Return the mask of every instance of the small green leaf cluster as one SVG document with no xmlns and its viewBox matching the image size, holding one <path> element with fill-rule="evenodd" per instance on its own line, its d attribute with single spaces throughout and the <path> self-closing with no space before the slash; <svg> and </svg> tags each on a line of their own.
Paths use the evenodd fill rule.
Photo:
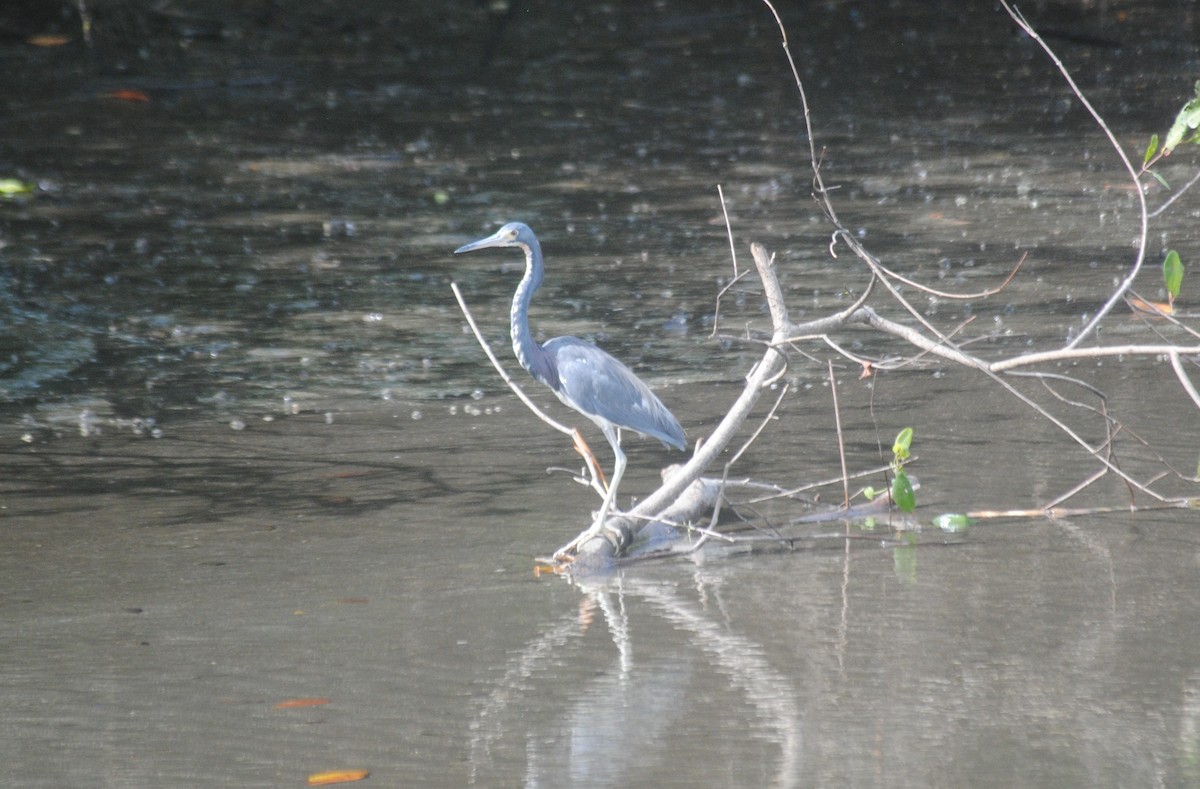
<svg viewBox="0 0 1200 789">
<path fill-rule="evenodd" d="M 913 431 L 912 427 L 906 427 L 897 436 L 893 445 L 893 459 L 890 465 L 893 475 L 891 490 L 892 500 L 902 512 L 913 512 L 915 508 L 915 493 L 911 483 L 904 469 L 904 463 L 910 458 L 910 448 L 913 437 Z"/>
<path fill-rule="evenodd" d="M 0 178 L 0 199 L 12 199 L 28 195 L 35 190 L 35 185 L 15 178 Z"/>
<path fill-rule="evenodd" d="M 1183 106 L 1166 136 L 1163 143 L 1163 156 L 1169 156 L 1175 148 L 1182 144 L 1191 143 L 1200 143 L 1200 98 L 1200 81 L 1196 82 L 1194 89 L 1196 95 Z"/>
<path fill-rule="evenodd" d="M 1169 156 L 1179 145 L 1191 143 L 1200 144 L 1200 80 L 1194 84 L 1195 96 L 1183 105 L 1162 142 L 1160 152 L 1160 140 L 1157 134 L 1152 135 L 1144 155 L 1142 173 L 1148 172 L 1166 188 L 1170 187 L 1162 175 L 1150 168 L 1158 159 Z M 1168 250 L 1163 261 L 1163 281 L 1168 297 L 1168 305 L 1173 308 L 1174 301 L 1180 294 L 1184 273 L 1184 266 L 1177 250 Z"/>
<path fill-rule="evenodd" d="M 913 437 L 913 428 L 904 428 L 897 436 L 892 447 L 893 453 L 893 460 L 888 464 L 893 476 L 890 493 L 892 500 L 899 509 L 904 512 L 912 512 L 915 508 L 915 494 L 912 484 L 903 468 L 904 464 L 910 457 L 910 448 Z M 873 500 L 878 493 L 873 487 L 869 486 L 861 491 L 868 500 Z"/>
<path fill-rule="evenodd" d="M 1158 159 L 1168 157 L 1180 145 L 1191 143 L 1200 144 L 1200 80 L 1194 85 L 1195 97 L 1184 104 L 1162 142 L 1160 152 L 1160 137 L 1156 134 L 1152 135 L 1144 154 L 1142 172 L 1151 174 L 1164 188 L 1170 188 L 1165 178 L 1151 167 Z"/>
</svg>

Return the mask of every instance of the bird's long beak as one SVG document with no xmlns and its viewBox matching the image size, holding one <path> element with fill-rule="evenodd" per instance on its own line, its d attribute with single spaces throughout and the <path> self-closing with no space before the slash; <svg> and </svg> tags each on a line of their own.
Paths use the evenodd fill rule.
<svg viewBox="0 0 1200 789">
<path fill-rule="evenodd" d="M 454 254 L 462 253 L 490 247 L 503 246 L 507 246 L 511 245 L 511 240 L 502 233 L 502 230 L 490 236 L 464 245 L 454 251 Z"/>
</svg>

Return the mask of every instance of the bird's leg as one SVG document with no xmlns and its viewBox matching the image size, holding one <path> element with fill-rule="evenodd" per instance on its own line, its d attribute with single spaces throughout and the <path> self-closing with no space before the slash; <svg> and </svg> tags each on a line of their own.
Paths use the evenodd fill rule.
<svg viewBox="0 0 1200 789">
<path fill-rule="evenodd" d="M 612 436 L 608 436 L 615 456 L 615 463 L 612 481 L 608 488 L 608 493 L 603 503 L 598 517 L 591 530 L 597 533 L 602 529 L 609 513 L 613 506 L 619 484 L 623 475 L 626 464 L 626 458 L 620 446 L 620 429 L 615 427 L 615 441 Z"/>
<path fill-rule="evenodd" d="M 615 463 L 612 481 L 609 486 L 598 516 L 590 527 L 569 543 L 555 552 L 554 557 L 561 557 L 583 545 L 603 531 L 610 510 L 615 499 L 619 484 L 624 472 L 626 464 L 626 458 L 620 446 L 620 430 L 614 426 L 603 425 L 603 430 L 613 450 L 615 458 Z"/>
<path fill-rule="evenodd" d="M 583 458 L 592 476 L 593 485 L 602 496 L 606 495 L 608 484 L 598 461 L 594 454 L 578 429 L 573 429 L 573 436 L 574 448 Z M 604 489 L 597 487 L 595 483 L 597 478 Z"/>
</svg>

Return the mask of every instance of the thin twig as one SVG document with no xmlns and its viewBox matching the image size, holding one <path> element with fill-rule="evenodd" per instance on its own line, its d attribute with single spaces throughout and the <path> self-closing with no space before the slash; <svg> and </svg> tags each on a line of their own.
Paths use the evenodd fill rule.
<svg viewBox="0 0 1200 789">
<path fill-rule="evenodd" d="M 1072 508 L 1059 507 L 1047 508 L 1002 510 L 979 510 L 965 512 L 966 517 L 980 520 L 989 519 L 1025 519 L 1042 516 L 1054 519 L 1116 513 L 1134 513 L 1175 509 L 1188 509 L 1195 505 L 1188 499 L 1171 499 L 1148 505 L 1144 504 L 1135 506 L 1107 506 Z"/>
<path fill-rule="evenodd" d="M 603 498 L 606 494 L 603 474 L 594 455 L 578 430 L 561 424 L 547 415 L 530 399 L 502 366 L 479 329 L 456 282 L 451 281 L 451 288 L 463 314 L 477 341 L 502 379 L 527 407 L 537 416 L 552 427 L 572 437 L 573 445 L 578 453 L 582 456 L 591 477 L 590 481 L 585 482 Z"/>
<path fill-rule="evenodd" d="M 1200 395 L 1182 366 L 1179 352 L 1172 350 L 1168 355 L 1175 373 L 1181 385 L 1190 397 L 1195 405 L 1200 409 Z"/>
<path fill-rule="evenodd" d="M 1178 190 L 1168 199 L 1156 209 L 1148 214 L 1148 217 L 1152 219 L 1156 218 L 1166 210 L 1171 205 L 1193 187 L 1196 183 L 1200 182 L 1200 172 L 1197 172 L 1190 181 Z"/>
<path fill-rule="evenodd" d="M 884 272 L 890 277 L 921 292 L 934 296 L 951 300 L 967 300 L 987 298 L 1002 292 L 1017 274 L 1027 259 L 1029 254 L 1025 252 L 1000 284 L 992 288 L 975 293 L 959 294 L 938 290 L 905 277 L 880 264 L 880 270 Z"/>
<path fill-rule="evenodd" d="M 1130 176 L 1139 204 L 1140 226 L 1137 251 L 1134 263 L 1124 280 L 1120 283 L 1104 304 L 1066 347 L 1074 348 L 1095 331 L 1099 324 L 1122 298 L 1124 294 L 1132 285 L 1144 263 L 1148 239 L 1148 213 L 1145 198 L 1136 169 L 1102 116 L 1098 113 L 1075 82 L 1070 73 L 1054 51 L 1040 36 L 1019 10 L 1015 9 L 1008 0 L 1000 0 L 1001 4 L 1016 23 L 1046 54 L 1061 74 L 1073 93 L 1085 108 L 1105 135 Z"/>
<path fill-rule="evenodd" d="M 720 202 L 730 250 L 730 257 L 735 277 L 735 280 L 738 276 L 739 268 L 733 234 L 722 187 L 719 183 L 717 189 Z"/>
<path fill-rule="evenodd" d="M 457 283 L 452 281 L 451 288 L 468 323 L 477 340 L 494 367 L 508 386 L 532 412 L 552 427 L 569 436 L 575 437 L 575 430 L 556 421 L 543 412 L 523 391 L 501 365 L 477 326 L 468 308 Z"/>
<path fill-rule="evenodd" d="M 789 386 L 785 384 L 781 389 L 775 402 L 752 434 L 725 464 L 725 472 L 722 478 L 722 485 L 727 478 L 728 472 L 757 439 L 762 432 L 774 419 L 776 413 L 789 390 Z"/>
<path fill-rule="evenodd" d="M 1050 362 L 1078 359 L 1091 359 L 1109 356 L 1155 356 L 1176 354 L 1189 355 L 1200 355 L 1200 346 L 1154 345 L 1123 345 L 1076 349 L 1063 349 L 1025 354 L 989 364 L 987 368 L 993 372 L 1003 372 L 1014 368 Z"/>
<path fill-rule="evenodd" d="M 670 503 L 710 465 L 716 460 L 744 423 L 760 396 L 765 383 L 775 378 L 786 365 L 786 356 L 776 347 L 784 338 L 789 321 L 781 290 L 771 264 L 772 259 L 759 243 L 750 245 L 772 316 L 775 340 L 768 346 L 741 393 L 706 442 L 696 448 L 692 457 L 669 477 L 660 488 L 639 503 L 630 513 L 637 515 L 654 514 Z"/>
<path fill-rule="evenodd" d="M 718 293 L 715 301 L 712 332 L 709 337 L 714 339 L 719 328 L 720 308 L 721 302 L 726 292 L 742 279 L 745 273 L 739 273 L 739 269 L 733 235 L 722 187 L 718 183 L 717 188 L 730 248 L 730 254 L 734 275 L 731 281 L 724 286 Z"/>
<path fill-rule="evenodd" d="M 738 503 L 738 506 L 750 505 L 781 498 L 791 498 L 808 491 L 841 483 L 845 475 L 809 483 L 795 488 L 774 491 L 770 494 Z M 891 466 L 884 465 L 848 475 L 850 479 L 867 478 L 888 470 Z M 911 464 L 914 460 L 915 456 L 907 462 Z"/>
<path fill-rule="evenodd" d="M 845 451 L 844 438 L 840 416 L 840 409 L 836 379 L 831 361 L 828 361 L 828 371 L 833 402 L 833 409 L 839 456 L 842 474 L 844 505 L 848 509 L 850 502 L 849 481 Z"/>
</svg>

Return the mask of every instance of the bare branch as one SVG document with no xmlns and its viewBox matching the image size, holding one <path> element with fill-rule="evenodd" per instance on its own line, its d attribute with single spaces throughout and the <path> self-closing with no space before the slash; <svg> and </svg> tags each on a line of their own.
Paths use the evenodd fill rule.
<svg viewBox="0 0 1200 789">
<path fill-rule="evenodd" d="M 1197 172 L 1187 183 L 1173 194 L 1161 205 L 1156 209 L 1149 213 L 1148 217 L 1152 219 L 1156 218 L 1194 186 L 1198 182 L 1200 182 L 1200 172 Z"/>
<path fill-rule="evenodd" d="M 1186 373 L 1182 366 L 1179 351 L 1171 351 L 1168 355 L 1175 373 L 1182 386 L 1197 407 L 1200 408 L 1200 396 L 1190 378 Z"/>
<path fill-rule="evenodd" d="M 1037 33 L 1018 10 L 1014 9 L 1008 0 L 999 0 L 1006 11 L 1024 32 L 1039 45 L 1060 72 L 1073 93 L 1079 100 L 1106 136 L 1129 175 L 1138 199 L 1140 216 L 1140 230 L 1136 258 L 1129 272 L 1103 305 L 1073 340 L 1067 344 L 1066 348 L 1074 348 L 1095 331 L 1096 327 L 1122 298 L 1124 294 L 1132 285 L 1144 263 L 1148 236 L 1148 212 L 1144 194 L 1136 170 L 1108 125 L 1082 92 L 1062 62 L 1051 48 Z"/>
<path fill-rule="evenodd" d="M 730 224 L 722 187 L 718 184 L 717 188 L 730 247 L 730 255 L 734 276 L 718 293 L 715 302 L 713 318 L 713 328 L 710 337 L 716 337 L 720 324 L 720 305 L 725 294 L 738 282 L 742 279 L 745 273 L 739 273 L 738 264 L 732 229 Z"/>
<path fill-rule="evenodd" d="M 850 505 L 849 479 L 845 451 L 844 438 L 842 428 L 839 403 L 838 402 L 837 385 L 831 361 L 827 366 L 833 402 L 836 433 L 842 474 L 843 494 L 844 499 L 843 506 L 848 509 Z"/>
<path fill-rule="evenodd" d="M 475 337 L 494 367 L 508 386 L 522 401 L 531 411 L 550 426 L 574 439 L 577 431 L 558 422 L 543 412 L 523 391 L 501 365 L 477 326 L 468 308 L 456 282 L 451 282 L 451 288 L 466 319 Z"/>
<path fill-rule="evenodd" d="M 1200 354 L 1200 346 L 1185 347 L 1170 345 L 1123 345 L 1098 347 L 1083 349 L 1062 349 L 1026 354 L 992 363 L 986 366 L 993 372 L 1001 372 L 1021 367 L 1049 362 L 1117 356 L 1166 356 L 1182 354 L 1189 355 Z"/>
</svg>

